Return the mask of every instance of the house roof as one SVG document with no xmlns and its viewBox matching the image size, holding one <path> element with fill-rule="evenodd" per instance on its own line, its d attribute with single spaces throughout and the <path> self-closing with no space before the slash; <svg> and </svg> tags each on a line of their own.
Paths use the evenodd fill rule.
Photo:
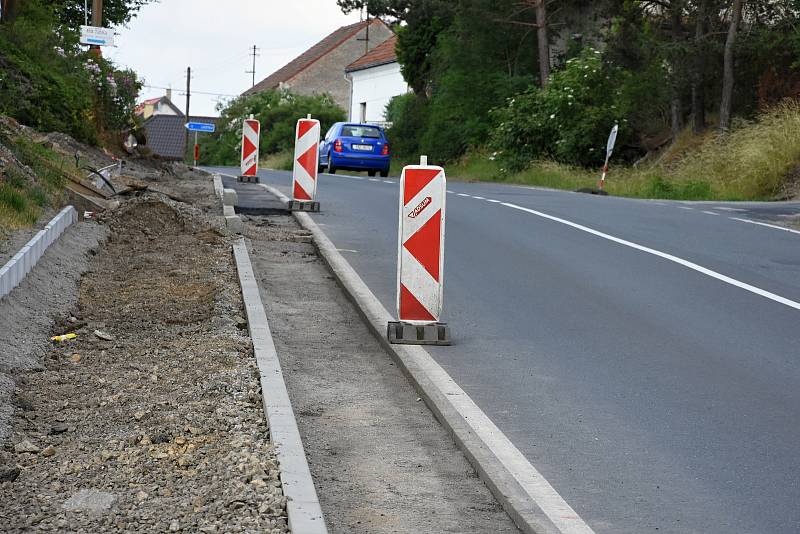
<svg viewBox="0 0 800 534">
<path fill-rule="evenodd" d="M 185 120 L 183 116 L 166 115 L 153 115 L 144 122 L 144 127 L 147 141 L 146 146 L 154 153 L 165 159 L 175 159 L 180 160 L 184 158 L 186 149 L 185 140 Z"/>
<path fill-rule="evenodd" d="M 287 64 L 242 94 L 246 95 L 277 88 L 283 83 L 293 78 L 324 56 L 341 45 L 370 24 L 380 24 L 387 25 L 381 19 L 376 18 L 341 27 L 333 32 Z"/>
<path fill-rule="evenodd" d="M 177 115 L 183 116 L 183 112 L 169 99 L 165 96 L 160 96 L 162 97 L 158 97 L 145 100 L 137 105 L 134 110 L 135 114 L 139 114 L 143 113 L 145 106 L 149 105 L 153 105 L 157 104 L 162 101 L 170 107 L 175 111 Z"/>
<path fill-rule="evenodd" d="M 393 63 L 397 61 L 396 49 L 397 39 L 397 35 L 391 37 L 346 67 L 345 71 L 350 72 L 367 69 L 377 66 Z"/>
</svg>

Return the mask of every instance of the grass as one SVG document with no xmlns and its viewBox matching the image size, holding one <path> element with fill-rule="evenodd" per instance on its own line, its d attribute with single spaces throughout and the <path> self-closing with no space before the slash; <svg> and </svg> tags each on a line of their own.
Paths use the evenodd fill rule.
<svg viewBox="0 0 800 534">
<path fill-rule="evenodd" d="M 293 153 L 289 151 L 266 155 L 259 160 L 259 167 L 261 168 L 278 170 L 291 171 L 293 168 Z"/>
<path fill-rule="evenodd" d="M 800 170 L 800 103 L 784 103 L 763 114 L 755 121 L 738 123 L 732 131 L 726 134 L 709 131 L 697 137 L 686 131 L 653 163 L 632 167 L 611 164 L 611 169 L 606 182 L 606 189 L 610 194 L 629 197 L 683 200 L 776 200 L 786 197 L 789 178 Z M 456 180 L 511 183 L 569 190 L 597 187 L 600 177 L 600 169 L 589 170 L 551 162 L 535 162 L 526 170 L 515 173 L 504 173 L 497 162 L 493 161 L 486 153 L 478 151 L 467 155 L 454 164 L 447 166 L 448 179 Z"/>
<path fill-rule="evenodd" d="M 14 165 L 7 165 L 0 177 L 0 230 L 11 230 L 30 226 L 35 223 L 44 207 L 55 203 L 63 188 L 64 178 L 43 162 L 47 160 L 62 165 L 62 160 L 57 154 L 41 145 L 21 137 L 10 137 L 2 133 L 0 139 L 4 146 L 13 152 L 20 161 L 32 169 L 36 176 L 36 181 L 32 180 Z"/>
</svg>

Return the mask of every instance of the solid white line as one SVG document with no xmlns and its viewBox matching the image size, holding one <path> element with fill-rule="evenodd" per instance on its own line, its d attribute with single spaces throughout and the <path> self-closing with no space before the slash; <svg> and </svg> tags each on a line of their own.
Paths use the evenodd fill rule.
<svg viewBox="0 0 800 534">
<path fill-rule="evenodd" d="M 730 219 L 751 224 L 767 227 L 788 232 L 800 235 L 800 231 L 795 230 L 784 227 L 756 221 L 734 217 L 730 217 Z"/>
<path fill-rule="evenodd" d="M 502 203 L 503 206 L 529 213 L 546 219 L 554 221 L 588 233 L 646 253 L 654 255 L 678 264 L 726 283 L 798 310 L 800 310 L 800 303 L 794 301 L 711 270 L 673 255 L 666 253 L 619 238 L 610 235 L 576 223 L 517 205 L 508 203 Z"/>
<path fill-rule="evenodd" d="M 702 213 L 710 215 L 719 216 L 719 214 L 714 212 L 704 210 Z"/>
<path fill-rule="evenodd" d="M 502 203 L 502 201 L 493 199 L 485 199 L 489 202 L 494 203 Z"/>
</svg>

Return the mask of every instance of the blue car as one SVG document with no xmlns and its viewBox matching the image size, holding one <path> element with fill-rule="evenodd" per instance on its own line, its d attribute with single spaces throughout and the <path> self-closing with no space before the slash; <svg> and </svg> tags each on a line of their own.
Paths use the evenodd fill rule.
<svg viewBox="0 0 800 534">
<path fill-rule="evenodd" d="M 332 174 L 341 169 L 360 171 L 366 171 L 371 177 L 378 173 L 384 178 L 389 175 L 390 159 L 389 145 L 383 129 L 374 125 L 351 123 L 336 123 L 330 129 L 320 143 L 319 150 L 319 160 L 320 170 Z"/>
</svg>

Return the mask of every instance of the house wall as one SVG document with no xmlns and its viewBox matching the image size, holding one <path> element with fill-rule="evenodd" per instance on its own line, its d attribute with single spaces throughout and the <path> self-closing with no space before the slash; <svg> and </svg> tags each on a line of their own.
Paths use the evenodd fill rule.
<svg viewBox="0 0 800 534">
<path fill-rule="evenodd" d="M 295 93 L 308 95 L 329 93 L 338 105 L 346 112 L 350 106 L 350 83 L 345 77 L 344 68 L 365 54 L 365 42 L 357 39 L 365 39 L 366 29 L 363 29 L 300 73 L 282 85 Z M 369 34 L 370 38 L 369 45 L 370 50 L 374 48 L 392 36 L 392 32 L 385 24 L 375 22 L 371 25 Z"/>
<path fill-rule="evenodd" d="M 163 102 L 158 102 L 157 106 L 154 114 L 161 115 L 174 115 L 172 116 L 178 115 L 172 107 L 167 104 Z"/>
<path fill-rule="evenodd" d="M 352 101 L 349 114 L 349 121 L 361 121 L 361 109 L 362 103 L 366 103 L 366 122 L 385 122 L 385 109 L 392 97 L 408 93 L 409 87 L 402 75 L 399 63 L 395 62 L 390 64 L 382 65 L 350 73 L 353 85 Z"/>
</svg>

